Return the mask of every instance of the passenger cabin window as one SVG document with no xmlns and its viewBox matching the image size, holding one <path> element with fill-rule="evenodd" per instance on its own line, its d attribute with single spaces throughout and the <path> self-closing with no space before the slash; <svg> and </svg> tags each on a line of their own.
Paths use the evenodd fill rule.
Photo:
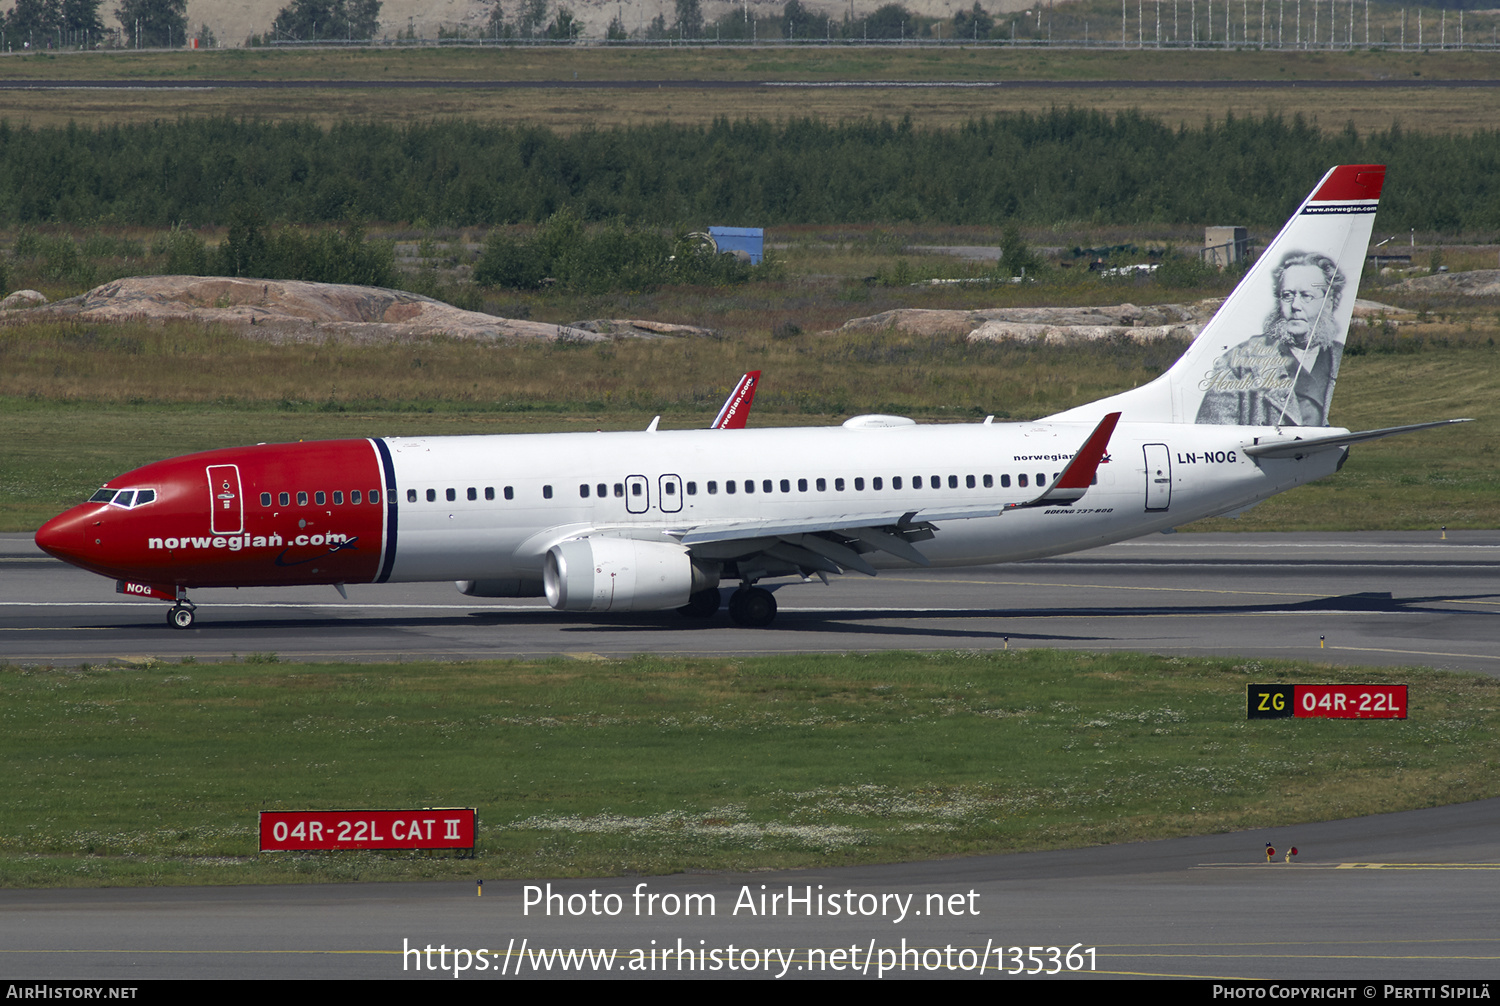
<svg viewBox="0 0 1500 1006">
<path fill-rule="evenodd" d="M 881 477 L 873 477 L 871 481 L 872 490 L 879 491 L 883 489 L 883 481 Z"/>
<path fill-rule="evenodd" d="M 827 488 L 826 478 L 818 478 L 815 482 L 816 489 L 820 492 L 825 492 Z"/>
<path fill-rule="evenodd" d="M 798 492 L 808 492 L 808 481 L 804 478 L 798 479 Z"/>
<path fill-rule="evenodd" d="M 1001 486 L 1004 488 L 1009 488 L 1011 484 L 1011 476 L 1008 474 L 1002 474 L 1000 481 Z"/>
<path fill-rule="evenodd" d="M 260 502 L 263 507 L 269 507 L 272 502 L 272 495 L 268 492 L 262 492 L 260 495 Z"/>
<path fill-rule="evenodd" d="M 445 492 L 445 496 L 446 500 L 451 502 L 456 500 L 456 490 L 453 488 L 448 488 Z"/>
<path fill-rule="evenodd" d="M 865 480 L 861 477 L 854 479 L 854 489 L 857 491 L 863 491 L 865 487 Z"/>
<path fill-rule="evenodd" d="M 466 498 L 471 501 L 474 501 L 478 499 L 477 487 L 468 487 L 466 491 Z"/>
<path fill-rule="evenodd" d="M 755 484 L 753 480 L 744 480 L 744 491 L 748 494 L 754 493 L 755 489 Z"/>
<path fill-rule="evenodd" d="M 306 506 L 308 503 L 308 495 L 306 491 L 299 491 L 297 494 L 297 506 Z"/>
<path fill-rule="evenodd" d="M 983 486 L 986 488 L 993 488 L 994 483 L 993 474 L 985 474 L 983 477 Z"/>
<path fill-rule="evenodd" d="M 697 495 L 697 483 L 693 481 L 688 481 L 685 486 L 687 495 Z"/>
<path fill-rule="evenodd" d="M 717 481 L 711 480 L 706 483 L 707 493 L 711 495 L 717 494 L 718 490 L 718 486 Z"/>
<path fill-rule="evenodd" d="M 350 502 L 354 505 L 358 505 L 362 502 L 361 491 L 355 490 L 350 492 Z M 371 502 L 374 502 L 373 497 Z"/>
<path fill-rule="evenodd" d="M 344 501 L 344 493 L 341 491 L 334 491 L 332 495 L 334 505 L 342 505 Z"/>
<path fill-rule="evenodd" d="M 492 501 L 495 499 L 495 492 L 494 487 L 490 486 L 485 488 L 484 493 L 485 500 Z"/>
<path fill-rule="evenodd" d="M 504 499 L 509 500 L 513 500 L 514 496 L 514 491 L 512 486 L 505 486 L 503 491 Z"/>
<path fill-rule="evenodd" d="M 551 499 L 553 496 L 553 487 L 550 485 L 544 485 L 542 491 L 543 499 Z"/>
<path fill-rule="evenodd" d="M 426 490 L 426 500 L 429 502 L 436 502 L 436 490 L 430 488 Z"/>
<path fill-rule="evenodd" d="M 1021 488 L 1026 488 L 1028 485 L 1028 476 L 1025 474 L 1020 474 L 1017 478 L 1017 485 Z"/>
<path fill-rule="evenodd" d="M 325 491 L 317 491 L 314 495 L 314 500 L 317 505 L 322 506 L 326 505 L 327 498 Z"/>
<path fill-rule="evenodd" d="M 780 491 L 783 493 L 790 493 L 791 489 L 791 484 L 789 479 L 780 479 Z"/>
<path fill-rule="evenodd" d="M 948 487 L 952 489 L 958 488 L 958 478 L 955 474 L 948 477 Z M 970 484 L 972 487 L 972 477 L 970 477 Z"/>
<path fill-rule="evenodd" d="M 278 496 L 279 505 L 285 507 L 289 505 L 290 501 L 290 497 L 288 492 L 280 492 Z"/>
<path fill-rule="evenodd" d="M 596 493 L 598 497 L 602 499 L 607 497 L 608 493 L 608 486 L 604 482 L 596 485 Z"/>
<path fill-rule="evenodd" d="M 965 483 L 966 487 L 971 489 L 976 487 L 976 480 L 974 475 L 967 475 L 965 478 Z"/>
<path fill-rule="evenodd" d="M 915 489 L 920 489 L 923 487 L 922 476 L 914 476 L 912 479 L 912 487 Z"/>
<path fill-rule="evenodd" d="M 369 502 L 371 505 L 380 503 L 380 490 L 371 490 L 369 493 Z M 358 502 L 357 498 L 354 502 Z"/>
<path fill-rule="evenodd" d="M 842 492 L 845 490 L 845 480 L 842 478 L 835 478 L 834 483 L 835 491 Z"/>
<path fill-rule="evenodd" d="M 589 498 L 590 494 L 590 486 L 587 484 L 580 484 L 579 489 L 579 494 L 581 498 Z"/>
<path fill-rule="evenodd" d="M 408 489 L 407 494 L 407 501 L 413 503 L 417 502 L 418 496 L 417 490 L 413 489 Z"/>
<path fill-rule="evenodd" d="M 669 481 L 664 484 L 665 494 L 669 496 L 675 496 L 676 494 L 675 490 L 676 486 L 675 482 Z"/>
<path fill-rule="evenodd" d="M 773 482 L 769 479 L 762 480 L 762 492 L 769 493 L 773 492 Z"/>
<path fill-rule="evenodd" d="M 725 484 L 725 492 L 728 494 L 734 494 L 736 491 L 736 487 L 737 483 L 733 480 L 728 480 Z"/>
<path fill-rule="evenodd" d="M 901 476 L 892 477 L 892 489 L 899 492 L 903 487 L 903 481 Z"/>
</svg>

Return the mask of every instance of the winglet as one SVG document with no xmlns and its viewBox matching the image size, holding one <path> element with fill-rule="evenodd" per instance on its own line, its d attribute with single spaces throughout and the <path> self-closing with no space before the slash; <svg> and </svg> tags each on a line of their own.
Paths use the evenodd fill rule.
<svg viewBox="0 0 1500 1006">
<path fill-rule="evenodd" d="M 731 392 L 709 429 L 744 429 L 746 422 L 761 375 L 761 371 L 757 370 L 745 373 Z"/>
<path fill-rule="evenodd" d="M 1098 467 L 1105 457 L 1109 441 L 1121 416 L 1121 412 L 1112 412 L 1105 416 L 1059 476 L 1047 490 L 1036 498 L 1026 503 L 1014 504 L 1009 508 L 1069 505 L 1081 498 L 1092 484 Z"/>
</svg>

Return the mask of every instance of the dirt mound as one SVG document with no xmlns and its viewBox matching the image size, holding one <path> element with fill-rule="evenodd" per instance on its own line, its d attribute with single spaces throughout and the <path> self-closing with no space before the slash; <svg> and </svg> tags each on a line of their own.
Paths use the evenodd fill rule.
<svg viewBox="0 0 1500 1006">
<path fill-rule="evenodd" d="M 504 318 L 460 309 L 420 295 L 382 288 L 307 282 L 183 276 L 154 276 L 123 279 L 94 288 L 88 293 L 27 312 L 31 318 L 39 315 L 102 322 L 139 321 L 185 321 L 236 326 L 253 335 L 273 341 L 301 342 L 340 338 L 359 342 L 398 341 L 435 337 L 513 341 L 609 341 L 606 335 L 567 326 Z"/>
<path fill-rule="evenodd" d="M 1191 304 L 1172 304 L 1141 307 L 1130 304 L 1101 307 L 1038 307 L 959 310 L 899 309 L 847 322 L 838 332 L 895 330 L 916 335 L 966 334 L 970 340 L 994 340 L 1072 342 L 1114 338 L 1151 341 L 1167 337 L 1192 339 L 1221 302 L 1215 299 Z"/>
<path fill-rule="evenodd" d="M 1406 279 L 1392 285 L 1392 289 L 1415 292 L 1438 293 L 1456 293 L 1471 296 L 1500 296 L 1500 269 L 1450 273 L 1441 273 Z"/>
<path fill-rule="evenodd" d="M 1130 304 L 1099 307 L 1039 307 L 963 310 L 899 309 L 848 321 L 836 332 L 882 331 L 891 330 L 921 336 L 966 334 L 969 341 L 1004 341 L 1064 344 L 1121 339 L 1144 343 L 1168 338 L 1191 342 L 1223 302 L 1215 297 L 1188 304 L 1165 304 L 1142 307 Z M 1358 299 L 1354 308 L 1355 324 L 1364 324 L 1363 319 L 1407 312 L 1376 302 Z"/>
<path fill-rule="evenodd" d="M 635 338 L 702 337 L 716 338 L 719 334 L 711 329 L 694 326 L 639 319 L 598 319 L 575 322 L 570 327 L 616 338 L 628 337 Z"/>
</svg>

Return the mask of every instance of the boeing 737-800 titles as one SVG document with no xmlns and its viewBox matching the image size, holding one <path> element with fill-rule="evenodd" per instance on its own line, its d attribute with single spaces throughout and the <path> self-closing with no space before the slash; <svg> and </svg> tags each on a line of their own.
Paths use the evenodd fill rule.
<svg viewBox="0 0 1500 1006">
<path fill-rule="evenodd" d="M 923 426 L 897 416 L 863 415 L 830 429 L 734 429 L 735 394 L 711 430 L 535 435 L 385 438 L 229 448 L 160 461 L 112 479 L 86 502 L 49 521 L 35 536 L 45 552 L 115 580 L 121 592 L 173 602 L 168 624 L 188 629 L 195 619 L 188 591 L 197 587 L 452 581 L 466 594 L 489 597 L 545 596 L 555 609 L 598 612 L 679 609 L 688 615 L 711 616 L 721 605 L 720 583 L 738 581 L 727 606 L 738 625 L 769 625 L 777 605 L 759 581 L 918 565 L 965 566 L 1048 556 L 1110 543 L 1242 508 L 1337 471 L 1353 443 L 1443 423 L 1352 433 L 1326 424 L 1385 168 L 1355 164 L 1330 169 L 1173 368 L 1150 384 L 1034 422 Z"/>
</svg>

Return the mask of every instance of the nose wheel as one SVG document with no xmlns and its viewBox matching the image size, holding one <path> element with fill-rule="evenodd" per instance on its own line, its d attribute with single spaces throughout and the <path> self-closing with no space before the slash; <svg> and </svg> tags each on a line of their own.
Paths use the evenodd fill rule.
<svg viewBox="0 0 1500 1006">
<path fill-rule="evenodd" d="M 193 606 L 178 604 L 169 611 L 166 618 L 167 624 L 174 629 L 183 630 L 191 628 L 195 619 L 195 612 Z"/>
</svg>

